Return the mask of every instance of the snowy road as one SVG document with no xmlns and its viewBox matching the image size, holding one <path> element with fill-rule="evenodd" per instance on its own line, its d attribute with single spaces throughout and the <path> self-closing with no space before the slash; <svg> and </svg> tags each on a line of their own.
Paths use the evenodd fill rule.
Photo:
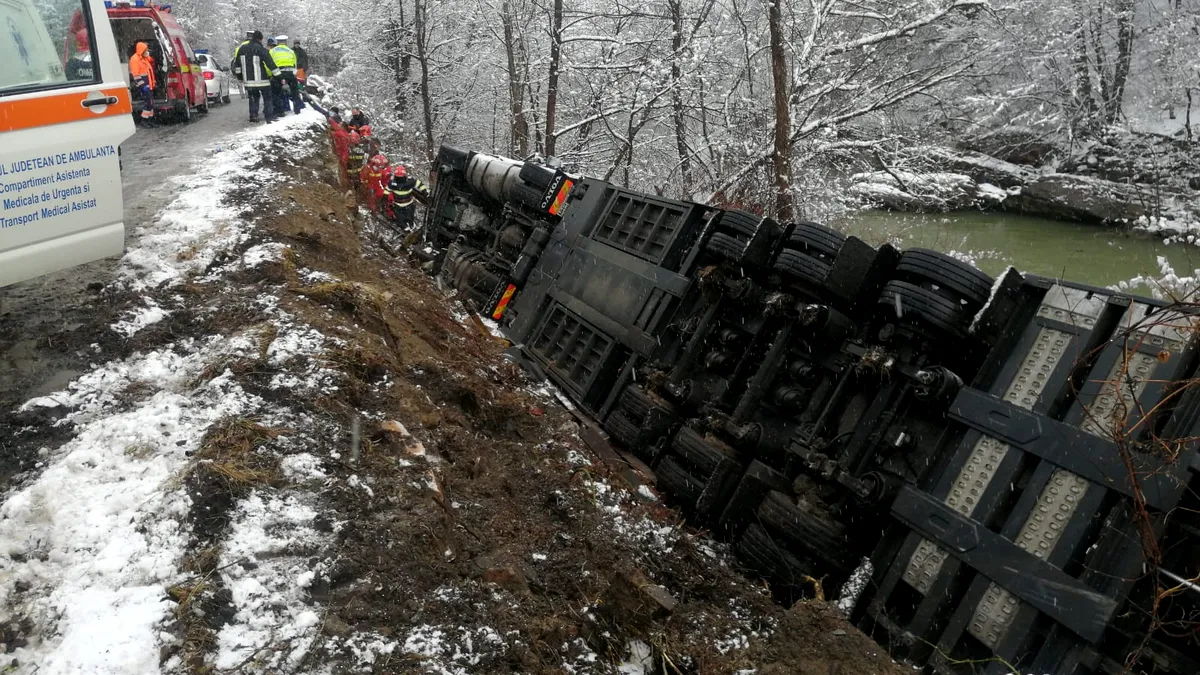
<svg viewBox="0 0 1200 675">
<path fill-rule="evenodd" d="M 111 258 L 0 289 L 0 408 L 9 408 L 27 399 L 56 390 L 81 373 L 88 362 L 63 345 L 71 340 L 55 338 L 63 333 L 90 332 L 90 324 L 96 316 L 97 290 L 113 280 L 119 259 Z M 196 117 L 191 123 L 139 130 L 121 146 L 127 249 L 137 245 L 140 228 L 151 222 L 179 188 L 173 178 L 185 176 L 213 157 L 213 150 L 234 133 L 246 127 L 246 103 L 235 97 L 230 105 L 213 107 L 207 117 Z M 0 441 L 0 461 L 5 455 Z M 7 473 L 0 467 L 0 481 Z"/>
</svg>

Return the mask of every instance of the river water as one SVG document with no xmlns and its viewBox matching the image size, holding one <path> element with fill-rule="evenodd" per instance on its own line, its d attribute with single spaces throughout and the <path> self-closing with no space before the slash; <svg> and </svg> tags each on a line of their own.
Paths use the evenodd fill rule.
<svg viewBox="0 0 1200 675">
<path fill-rule="evenodd" d="M 966 254 L 978 267 L 992 275 L 1000 274 L 1009 264 L 1022 271 L 1106 287 L 1144 275 L 1156 278 L 1160 276 L 1158 257 L 1165 257 L 1180 276 L 1189 276 L 1200 267 L 1200 248 L 1183 244 L 1165 244 L 1160 237 L 1130 235 L 1109 228 L 1001 213 L 968 212 L 941 214 L 914 214 L 880 211 L 866 211 L 832 222 L 832 226 L 876 246 L 887 241 L 901 247 L 921 247 Z M 1130 290 L 1144 293 L 1149 290 L 1145 285 L 1140 285 Z"/>
</svg>

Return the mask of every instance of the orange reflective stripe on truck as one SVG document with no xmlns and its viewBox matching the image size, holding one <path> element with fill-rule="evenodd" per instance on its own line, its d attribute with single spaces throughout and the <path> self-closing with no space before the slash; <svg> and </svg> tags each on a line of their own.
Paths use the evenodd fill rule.
<svg viewBox="0 0 1200 675">
<path fill-rule="evenodd" d="M 516 289 L 516 285 L 509 284 L 506 288 L 500 300 L 492 314 L 492 318 L 498 321 L 503 315 Z"/>
<path fill-rule="evenodd" d="M 102 112 L 96 107 L 87 107 L 81 103 L 97 90 L 79 91 L 15 100 L 0 99 L 0 133 L 93 119 L 106 116 L 127 115 L 132 114 L 132 103 L 127 88 L 115 87 L 100 91 L 103 96 L 116 98 L 118 102 L 105 106 Z"/>
<path fill-rule="evenodd" d="M 565 201 L 574 185 L 573 181 L 566 179 L 561 187 L 549 209 L 549 213 L 553 215 L 559 215 Z"/>
</svg>

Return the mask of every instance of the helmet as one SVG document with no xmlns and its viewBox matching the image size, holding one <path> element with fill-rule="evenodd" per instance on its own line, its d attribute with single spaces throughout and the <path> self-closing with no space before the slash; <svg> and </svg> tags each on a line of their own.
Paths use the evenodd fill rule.
<svg viewBox="0 0 1200 675">
<path fill-rule="evenodd" d="M 349 134 L 349 139 L 352 144 L 360 142 L 360 135 L 355 131 L 351 131 Z"/>
<path fill-rule="evenodd" d="M 382 154 L 376 154 L 371 158 L 370 163 L 372 167 L 377 168 L 382 168 L 388 166 L 388 161 L 386 157 Z"/>
<path fill-rule="evenodd" d="M 275 37 L 275 40 L 279 43 L 283 43 L 288 42 L 289 38 L 286 34 L 282 34 Z"/>
<path fill-rule="evenodd" d="M 359 127 L 359 131 L 362 136 L 370 136 L 372 132 L 372 129 L 370 125 L 364 125 Z"/>
<path fill-rule="evenodd" d="M 271 37 L 267 39 L 267 44 L 271 46 L 275 46 L 277 43 L 276 39 L 273 37 Z"/>
<path fill-rule="evenodd" d="M 256 31 L 252 29 L 246 31 L 246 37 L 247 39 L 251 39 L 253 38 Z"/>
<path fill-rule="evenodd" d="M 393 176 L 398 178 L 402 178 L 406 177 L 406 168 L 401 164 L 396 164 L 392 169 Z"/>
</svg>

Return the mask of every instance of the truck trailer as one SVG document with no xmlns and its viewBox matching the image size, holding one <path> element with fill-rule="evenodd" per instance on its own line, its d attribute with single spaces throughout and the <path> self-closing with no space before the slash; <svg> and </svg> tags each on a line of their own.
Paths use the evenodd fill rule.
<svg viewBox="0 0 1200 675">
<path fill-rule="evenodd" d="M 930 673 L 1200 673 L 1200 520 L 1198 516 L 1200 396 L 1196 383 L 1198 317 L 1194 307 L 1008 270 L 997 279 L 936 250 L 877 247 L 814 222 L 780 222 L 748 213 L 650 195 L 565 171 L 554 162 L 522 161 L 442 146 L 433 165 L 433 195 L 419 236 L 434 273 L 498 325 L 529 368 L 549 379 L 619 445 L 652 469 L 657 486 L 694 523 L 728 542 L 745 568 L 767 580 L 779 601 L 789 603 L 856 578 L 849 618 L 898 658 Z"/>
</svg>

